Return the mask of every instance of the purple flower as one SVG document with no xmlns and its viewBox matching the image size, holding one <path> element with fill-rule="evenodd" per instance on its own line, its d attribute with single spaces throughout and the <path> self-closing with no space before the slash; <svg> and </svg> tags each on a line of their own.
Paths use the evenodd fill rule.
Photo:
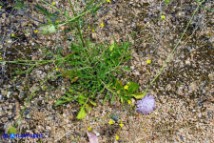
<svg viewBox="0 0 214 143">
<path fill-rule="evenodd" d="M 153 96 L 151 95 L 146 95 L 145 97 L 140 100 L 137 101 L 137 107 L 136 111 L 142 114 L 147 115 L 153 111 L 155 110 L 155 100 Z"/>
<path fill-rule="evenodd" d="M 95 133 L 91 132 L 87 132 L 88 137 L 89 139 L 89 143 L 99 143 L 98 140 L 98 138 Z"/>
</svg>

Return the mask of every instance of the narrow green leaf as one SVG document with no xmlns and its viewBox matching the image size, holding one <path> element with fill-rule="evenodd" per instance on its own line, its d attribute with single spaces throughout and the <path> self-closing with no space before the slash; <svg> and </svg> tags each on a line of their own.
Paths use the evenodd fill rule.
<svg viewBox="0 0 214 143">
<path fill-rule="evenodd" d="M 148 92 L 144 92 L 142 93 L 132 94 L 132 96 L 136 99 L 142 99 L 147 93 Z"/>
<path fill-rule="evenodd" d="M 36 9 L 44 15 L 46 16 L 50 16 L 51 14 L 46 8 L 42 6 L 37 4 L 35 7 Z"/>
<path fill-rule="evenodd" d="M 85 103 L 85 108 L 86 112 L 89 112 L 93 109 L 92 108 L 90 105 L 86 104 Z"/>
<path fill-rule="evenodd" d="M 80 95 L 79 95 L 78 99 L 78 103 L 83 105 L 83 103 L 84 105 L 87 99 L 87 97 L 86 97 L 82 94 Z"/>
<path fill-rule="evenodd" d="M 50 34 L 56 33 L 57 29 L 56 28 L 53 24 L 48 24 L 50 25 L 45 25 L 40 27 L 39 30 L 41 33 L 45 35 Z"/>
<path fill-rule="evenodd" d="M 59 106 L 66 103 L 68 101 L 58 100 L 55 102 L 55 106 Z"/>
<path fill-rule="evenodd" d="M 89 100 L 90 104 L 94 105 L 92 106 L 97 106 L 97 104 L 93 101 L 90 100 L 90 102 Z"/>
<path fill-rule="evenodd" d="M 7 131 L 8 134 L 16 134 L 17 133 L 17 129 L 15 127 L 11 126 L 10 126 Z"/>
<path fill-rule="evenodd" d="M 136 83 L 134 82 L 130 82 L 126 85 L 128 86 L 128 91 L 129 93 L 133 93 L 137 91 L 139 87 L 140 86 Z"/>
<path fill-rule="evenodd" d="M 123 70 L 127 71 L 131 71 L 131 68 L 128 66 L 123 66 Z"/>
<path fill-rule="evenodd" d="M 85 107 L 81 107 L 81 108 L 77 116 L 78 117 L 76 118 L 80 120 L 85 118 L 87 114 L 84 108 Z"/>
<path fill-rule="evenodd" d="M 60 96 L 60 100 L 59 98 L 55 103 L 55 106 L 58 106 L 72 101 L 73 99 L 74 101 L 74 97 L 73 94 L 67 93 L 61 97 Z"/>
<path fill-rule="evenodd" d="M 110 45 L 109 50 L 112 51 L 115 47 L 115 43 L 114 43 Z"/>
</svg>

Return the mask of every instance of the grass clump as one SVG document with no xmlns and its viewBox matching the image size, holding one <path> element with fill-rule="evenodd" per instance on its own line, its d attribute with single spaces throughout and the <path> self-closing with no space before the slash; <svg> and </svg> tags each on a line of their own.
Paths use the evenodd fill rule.
<svg viewBox="0 0 214 143">
<path fill-rule="evenodd" d="M 113 102 L 116 101 L 126 102 L 132 98 L 132 94 L 138 90 L 138 86 L 135 82 L 130 82 L 124 86 L 122 82 L 116 78 L 118 75 L 122 75 L 127 70 L 127 66 L 125 66 L 125 63 L 128 62 L 131 57 L 129 48 L 130 44 L 128 43 L 119 43 L 121 44 L 115 42 L 109 46 L 102 44 L 94 44 L 90 42 L 87 42 L 87 47 L 81 47 L 82 44 L 72 44 L 70 48 L 71 48 L 72 53 L 65 57 L 63 63 L 59 64 L 58 66 L 61 72 L 62 76 L 69 79 L 71 84 L 67 93 L 56 101 L 55 105 L 61 105 L 73 101 L 77 101 L 81 106 L 80 113 L 86 114 L 86 109 L 90 109 L 91 106 L 96 106 L 97 101 L 100 99 L 103 101 L 109 100 Z M 83 118 L 83 116 L 78 115 L 77 118 Z M 65 69 L 64 62 L 67 66 Z"/>
</svg>

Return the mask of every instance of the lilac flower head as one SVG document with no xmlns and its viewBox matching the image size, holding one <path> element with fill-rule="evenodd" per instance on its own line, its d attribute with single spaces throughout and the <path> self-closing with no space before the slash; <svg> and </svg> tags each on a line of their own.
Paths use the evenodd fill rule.
<svg viewBox="0 0 214 143">
<path fill-rule="evenodd" d="M 149 95 L 147 95 L 143 98 L 142 99 L 137 101 L 137 107 L 136 111 L 142 114 L 147 115 L 153 111 L 155 110 L 155 100 L 153 96 L 148 94 Z"/>
</svg>

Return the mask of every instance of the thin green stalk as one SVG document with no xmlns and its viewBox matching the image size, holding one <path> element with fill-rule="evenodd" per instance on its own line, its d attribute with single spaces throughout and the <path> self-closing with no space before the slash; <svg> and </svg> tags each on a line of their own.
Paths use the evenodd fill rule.
<svg viewBox="0 0 214 143">
<path fill-rule="evenodd" d="M 78 24 L 76 24 L 77 29 L 82 43 L 83 47 L 85 47 L 85 43 L 83 37 L 80 25 L 80 20 L 78 17 Z M 76 10 L 75 12 L 72 2 L 71 4 L 71 0 L 69 0 L 69 3 L 72 11 L 75 17 L 77 16 Z"/>
<path fill-rule="evenodd" d="M 44 64 L 58 61 L 66 61 L 66 58 L 68 58 L 68 56 L 64 57 L 62 57 L 51 60 L 19 60 L 19 59 L 14 61 L 10 61 L 0 60 L 0 64 L 6 64 L 7 63 L 16 64 L 31 63 L 41 64 L 39 63 L 43 64 L 44 62 Z"/>
<path fill-rule="evenodd" d="M 37 60 L 17 60 L 15 61 L 0 61 L 1 64 L 6 64 L 7 63 L 14 64 L 29 65 L 30 65 L 45 64 L 50 63 L 56 60 L 46 60 L 48 61 L 44 60 L 45 61 L 41 60 L 43 61 Z"/>
<path fill-rule="evenodd" d="M 117 95 L 117 93 L 112 90 L 101 80 L 100 81 L 103 85 L 106 90 L 110 91 L 113 95 Z"/>
<path fill-rule="evenodd" d="M 73 22 L 80 18 L 81 17 L 82 17 L 87 14 L 94 10 L 94 8 L 92 8 L 90 9 L 85 11 L 81 13 L 75 17 L 72 18 L 58 25 L 59 27 L 62 26 L 63 26 L 71 22 Z M 96 6 L 96 7 L 100 7 L 104 2 L 101 3 Z"/>
<path fill-rule="evenodd" d="M 167 63 L 171 61 L 171 58 L 174 54 L 177 48 L 181 42 L 181 41 L 183 38 L 186 32 L 189 27 L 190 23 L 192 22 L 193 18 L 198 11 L 201 5 L 205 0 L 203 0 L 203 1 L 199 3 L 199 4 L 193 13 L 186 27 L 182 33 L 180 38 L 179 40 L 176 44 L 172 51 L 168 56 L 166 60 L 164 61 L 163 65 L 160 69 L 159 71 L 152 80 L 147 87 L 144 92 L 147 92 L 148 90 L 157 79 L 163 72 L 165 68 L 167 65 Z"/>
<path fill-rule="evenodd" d="M 61 14 L 62 14 L 62 11 L 56 7 L 46 1 L 42 0 L 41 0 L 42 2 L 48 5 L 52 8 L 57 11 Z"/>
</svg>

